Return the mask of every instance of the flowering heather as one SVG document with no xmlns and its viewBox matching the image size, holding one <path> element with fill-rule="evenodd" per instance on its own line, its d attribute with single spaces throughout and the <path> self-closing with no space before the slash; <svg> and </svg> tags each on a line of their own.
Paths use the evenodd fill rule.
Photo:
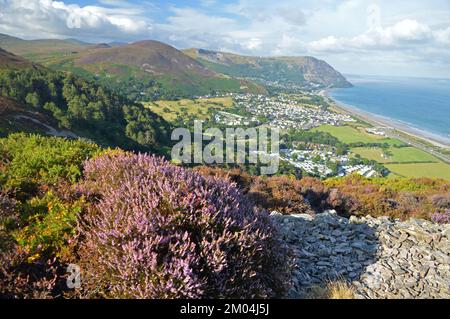
<svg viewBox="0 0 450 319">
<path fill-rule="evenodd" d="M 226 180 L 215 178 L 206 178 L 197 173 L 170 164 L 162 159 L 146 155 L 117 154 L 104 156 L 88 161 L 85 165 L 85 180 L 80 189 L 98 200 L 92 210 L 83 216 L 80 226 L 80 250 L 83 284 L 86 297 L 154 298 L 258 298 L 281 296 L 287 284 L 287 261 L 285 248 L 278 239 L 276 231 L 265 211 L 255 211 L 238 188 Z"/>
<path fill-rule="evenodd" d="M 437 212 L 433 214 L 432 214 L 431 218 L 433 222 L 440 224 L 450 224 L 450 209 L 448 209 L 443 212 L 444 213 Z"/>
</svg>

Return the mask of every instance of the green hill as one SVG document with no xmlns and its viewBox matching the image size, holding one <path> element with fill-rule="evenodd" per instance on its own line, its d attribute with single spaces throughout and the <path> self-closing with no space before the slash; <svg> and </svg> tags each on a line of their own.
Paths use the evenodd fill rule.
<svg viewBox="0 0 450 319">
<path fill-rule="evenodd" d="M 167 140 L 170 129 L 169 125 L 164 119 L 147 109 L 143 105 L 130 100 L 95 83 L 69 73 L 57 72 L 21 59 L 17 60 L 15 56 L 2 50 L 3 58 L 0 67 L 0 109 L 2 117 L 0 123 L 0 134 L 5 135 L 14 131 L 36 132 L 59 136 L 84 137 L 106 146 L 118 146 L 123 148 L 147 151 L 161 151 Z"/>
<path fill-rule="evenodd" d="M 25 40 L 4 34 L 0 34 L 0 47 L 7 51 L 33 61 L 41 63 L 42 62 L 49 58 L 63 57 L 76 54 L 89 49 L 94 45 L 69 39 L 67 40 L 52 39 L 34 40 Z"/>
<path fill-rule="evenodd" d="M 157 41 L 143 41 L 124 45 L 88 44 L 71 40 L 38 40 L 28 41 L 0 34 L 0 46 L 13 53 L 30 59 L 55 70 L 69 71 L 73 73 L 98 82 L 103 85 L 127 95 L 130 99 L 139 100 L 171 99 L 212 94 L 218 92 L 268 93 L 264 88 L 249 81 L 237 79 L 212 71 L 175 48 Z"/>
<path fill-rule="evenodd" d="M 33 63 L 13 54 L 4 50 L 0 48 L 0 68 L 5 69 L 5 68 L 12 69 L 20 69 L 30 67 L 38 67 L 37 65 L 33 64 Z"/>
<path fill-rule="evenodd" d="M 293 85 L 304 88 L 333 87 L 348 87 L 352 85 L 343 76 L 324 61 L 311 57 L 260 57 L 244 56 L 221 52 L 211 51 L 199 49 L 189 49 L 184 51 L 188 55 L 195 59 L 210 69 L 222 73 L 235 77 L 249 78 L 260 82 L 270 86 L 279 86 L 284 84 L 288 87 Z"/>
</svg>

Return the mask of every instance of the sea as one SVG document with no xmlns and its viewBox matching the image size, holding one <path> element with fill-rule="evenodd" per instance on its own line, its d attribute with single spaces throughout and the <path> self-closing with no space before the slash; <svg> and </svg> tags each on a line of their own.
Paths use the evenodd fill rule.
<svg viewBox="0 0 450 319">
<path fill-rule="evenodd" d="M 347 78 L 355 87 L 344 89 L 333 89 L 327 93 L 336 101 L 350 108 L 355 108 L 365 112 L 373 114 L 396 121 L 415 129 L 433 134 L 446 139 L 450 139 L 450 79 L 410 78 L 398 77 L 365 76 L 355 75 L 346 75 Z"/>
</svg>

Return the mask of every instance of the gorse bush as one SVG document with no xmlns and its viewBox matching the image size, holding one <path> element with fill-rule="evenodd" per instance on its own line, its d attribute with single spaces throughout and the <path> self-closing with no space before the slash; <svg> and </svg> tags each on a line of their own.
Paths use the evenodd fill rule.
<svg viewBox="0 0 450 319">
<path fill-rule="evenodd" d="M 23 212 L 26 226 L 15 232 L 14 237 L 21 248 L 29 255 L 28 260 L 31 261 L 36 259 L 47 253 L 59 257 L 67 254 L 67 243 L 75 234 L 75 228 L 77 220 L 77 215 L 81 213 L 84 205 L 84 200 L 82 198 L 72 203 L 64 201 L 51 191 L 41 198 L 33 198 L 24 205 Z"/>
<path fill-rule="evenodd" d="M 204 177 L 197 173 L 177 167 L 155 157 L 144 155 L 117 154 L 104 156 L 88 161 L 85 166 L 85 182 L 80 186 L 91 199 L 97 200 L 95 207 L 83 216 L 79 231 L 79 253 L 81 257 L 85 294 L 90 297 L 151 298 L 240 298 L 273 297 L 282 294 L 287 287 L 287 262 L 285 249 L 279 240 L 266 211 L 254 211 L 237 188 L 227 180 Z"/>
<path fill-rule="evenodd" d="M 19 133 L 11 135 L 7 138 L 0 139 L 0 181 L 5 189 L 22 191 L 23 192 L 31 192 L 41 185 L 45 185 L 56 184 L 60 182 L 75 183 L 78 179 L 82 177 L 82 169 L 84 161 L 96 154 L 100 153 L 101 149 L 96 144 L 84 141 L 61 139 L 63 138 L 49 137 Z"/>
</svg>

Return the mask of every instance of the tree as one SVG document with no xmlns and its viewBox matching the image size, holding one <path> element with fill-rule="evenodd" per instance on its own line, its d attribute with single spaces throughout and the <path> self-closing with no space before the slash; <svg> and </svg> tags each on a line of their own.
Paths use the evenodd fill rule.
<svg viewBox="0 0 450 319">
<path fill-rule="evenodd" d="M 36 108 L 39 108 L 40 106 L 40 100 L 39 96 L 36 92 L 32 92 L 27 94 L 25 99 L 26 103 Z"/>
</svg>

